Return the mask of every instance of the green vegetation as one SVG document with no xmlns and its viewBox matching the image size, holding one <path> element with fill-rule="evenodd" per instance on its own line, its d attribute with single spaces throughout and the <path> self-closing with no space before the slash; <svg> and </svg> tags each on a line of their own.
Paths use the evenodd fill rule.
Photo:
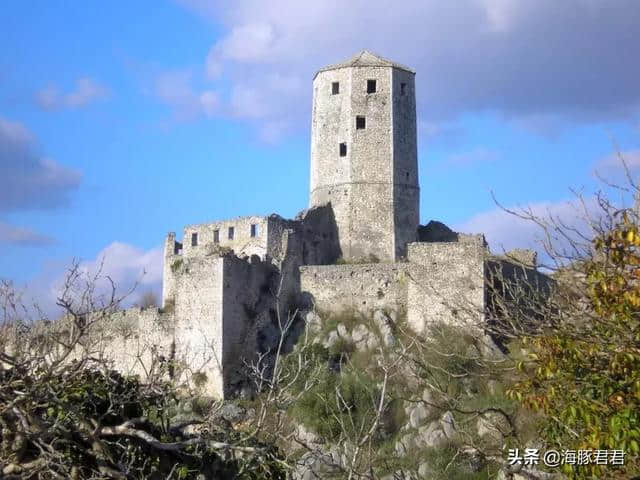
<svg viewBox="0 0 640 480">
<path fill-rule="evenodd" d="M 558 449 L 625 450 L 627 454 L 625 465 L 618 467 L 592 464 L 582 466 L 564 465 L 564 472 L 572 478 L 629 478 L 640 473 L 640 282 L 640 233 L 637 219 L 632 211 L 622 209 L 610 217 L 613 222 L 593 238 L 593 255 L 575 264 L 571 287 L 576 285 L 576 278 L 586 278 L 577 291 L 573 291 L 572 301 L 561 305 L 555 322 L 538 335 L 526 336 L 521 343 L 530 353 L 519 365 L 523 377 L 509 392 L 511 396 L 544 415 L 545 421 L 542 436 L 549 447 Z M 561 283 L 560 288 L 571 288 Z"/>
<path fill-rule="evenodd" d="M 184 263 L 183 259 L 182 258 L 178 258 L 173 261 L 170 268 L 171 268 L 171 270 L 174 274 L 178 272 L 182 267 Z"/>
</svg>

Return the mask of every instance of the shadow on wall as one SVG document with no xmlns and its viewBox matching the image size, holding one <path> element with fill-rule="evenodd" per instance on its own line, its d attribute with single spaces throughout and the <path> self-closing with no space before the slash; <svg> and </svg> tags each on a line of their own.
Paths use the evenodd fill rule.
<svg viewBox="0 0 640 480">
<path fill-rule="evenodd" d="M 507 343 L 515 336 L 524 332 L 532 332 L 540 326 L 550 312 L 549 300 L 557 283 L 550 277 L 538 271 L 535 266 L 518 262 L 511 258 L 507 259 L 495 257 L 486 261 L 485 283 L 486 331 L 501 351 L 507 354 Z"/>
<path fill-rule="evenodd" d="M 459 239 L 459 234 L 448 227 L 442 222 L 432 220 L 426 225 L 420 225 L 418 228 L 418 242 L 457 242 Z"/>
</svg>

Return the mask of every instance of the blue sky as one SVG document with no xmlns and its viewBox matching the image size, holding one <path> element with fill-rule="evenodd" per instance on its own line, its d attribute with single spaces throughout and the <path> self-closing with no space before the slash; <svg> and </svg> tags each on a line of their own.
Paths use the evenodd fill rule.
<svg viewBox="0 0 640 480">
<path fill-rule="evenodd" d="M 72 257 L 94 266 L 104 257 L 110 274 L 125 284 L 146 271 L 141 289 L 159 289 L 162 240 L 167 231 L 181 231 L 183 225 L 243 215 L 277 213 L 290 218 L 308 204 L 311 81 L 315 68 L 347 58 L 364 47 L 417 70 L 421 222 L 437 219 L 462 230 L 484 231 L 493 247 L 527 244 L 530 232 L 497 213 L 490 191 L 505 205 L 533 205 L 554 211 L 572 196 L 568 188 L 596 189 L 595 168 L 615 175 L 611 154 L 620 149 L 631 166 L 640 165 L 640 64 L 636 61 L 640 38 L 640 4 L 630 0 L 603 1 L 463 0 L 452 2 L 407 0 L 402 6 L 386 1 L 321 2 L 310 5 L 289 0 L 82 2 L 4 1 L 0 28 L 0 276 L 26 288 L 32 297 L 46 303 Z"/>
</svg>

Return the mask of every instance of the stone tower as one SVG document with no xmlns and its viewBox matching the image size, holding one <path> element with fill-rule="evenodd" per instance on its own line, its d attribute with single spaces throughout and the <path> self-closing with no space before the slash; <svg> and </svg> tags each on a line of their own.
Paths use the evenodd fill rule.
<svg viewBox="0 0 640 480">
<path fill-rule="evenodd" d="M 389 61 L 367 51 L 363 51 L 347 61 L 320 69 L 314 77 L 311 146 L 310 207 L 330 202 L 333 208 L 343 257 L 347 259 L 360 259 L 373 255 L 383 261 L 392 261 L 406 254 L 406 243 L 416 241 L 419 221 L 419 195 L 416 129 L 415 72 L 408 68 Z"/>
</svg>

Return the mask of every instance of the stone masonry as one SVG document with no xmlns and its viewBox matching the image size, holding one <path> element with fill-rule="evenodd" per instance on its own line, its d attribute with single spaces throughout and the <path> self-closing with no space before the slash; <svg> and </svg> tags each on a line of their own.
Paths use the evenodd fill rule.
<svg viewBox="0 0 640 480">
<path fill-rule="evenodd" d="M 280 336 L 279 325 L 302 308 L 333 312 L 349 309 L 368 316 L 377 310 L 404 312 L 410 327 L 421 333 L 431 321 L 482 323 L 487 311 L 487 272 L 489 263 L 495 264 L 482 235 L 462 235 L 435 221 L 420 227 L 414 71 L 364 50 L 345 62 L 320 69 L 314 77 L 311 146 L 310 207 L 291 221 L 277 215 L 253 216 L 186 226 L 179 241 L 172 231 L 165 239 L 162 309 L 130 309 L 121 314 L 135 334 L 123 343 L 112 339 L 105 348 L 117 368 L 139 374 L 149 371 L 154 352 L 177 366 L 170 374 L 204 394 L 222 398 L 239 394 L 246 387 L 243 366 L 265 352 L 272 351 Z M 509 262 L 513 276 L 519 267 L 535 273 L 535 255 L 521 250 L 500 262 Z M 300 319 L 286 339 L 286 348 L 291 349 L 300 330 Z"/>
</svg>

